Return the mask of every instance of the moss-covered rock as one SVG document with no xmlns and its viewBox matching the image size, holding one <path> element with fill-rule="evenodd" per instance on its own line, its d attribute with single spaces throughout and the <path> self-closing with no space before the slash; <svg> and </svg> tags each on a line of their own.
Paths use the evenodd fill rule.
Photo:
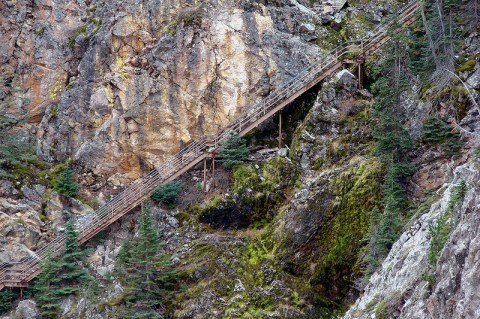
<svg viewBox="0 0 480 319">
<path fill-rule="evenodd" d="M 200 221 L 208 224 L 215 228 L 244 228 L 248 227 L 255 228 L 262 227 L 268 224 L 277 213 L 278 210 L 292 194 L 294 182 L 298 176 L 298 171 L 292 163 L 287 158 L 276 157 L 265 161 L 260 164 L 244 164 L 238 165 L 233 168 L 232 179 L 232 193 L 222 199 L 218 197 L 211 201 L 208 205 L 197 206 L 193 209 L 198 216 Z"/>
<path fill-rule="evenodd" d="M 302 168 L 301 177 L 296 184 L 294 199 L 275 219 L 273 234 L 280 245 L 278 258 L 283 259 L 283 269 L 306 279 L 316 298 L 329 309 L 342 309 L 343 301 L 351 289 L 353 277 L 361 271 L 355 265 L 364 244 L 362 240 L 369 231 L 370 212 L 375 206 L 380 204 L 383 169 L 382 164 L 372 154 L 373 141 L 371 134 L 370 97 L 361 92 L 337 86 L 333 81 L 322 86 L 315 105 L 296 132 L 289 156 Z"/>
</svg>

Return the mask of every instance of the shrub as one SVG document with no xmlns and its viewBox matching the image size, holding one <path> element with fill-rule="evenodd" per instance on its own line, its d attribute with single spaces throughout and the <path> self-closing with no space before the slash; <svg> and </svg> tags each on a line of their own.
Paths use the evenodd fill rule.
<svg viewBox="0 0 480 319">
<path fill-rule="evenodd" d="M 231 132 L 230 135 L 226 141 L 224 141 L 220 147 L 220 152 L 219 150 L 220 155 L 223 159 L 222 162 L 224 167 L 228 169 L 232 168 L 235 165 L 243 163 L 248 157 L 249 151 L 246 145 L 246 141 L 235 132 Z"/>
<path fill-rule="evenodd" d="M 16 299 L 17 298 L 17 294 L 13 291 L 8 289 L 3 289 L 5 290 L 0 291 L 0 315 L 10 310 L 12 306 L 12 300 Z"/>
<path fill-rule="evenodd" d="M 452 131 L 452 127 L 446 123 L 442 120 L 435 116 L 429 116 L 426 120 L 424 124 L 424 130 L 423 141 L 427 143 L 436 143 L 441 145 L 444 152 L 448 155 L 455 155 L 462 148 L 464 143 L 461 139 L 460 133 Z"/>
<path fill-rule="evenodd" d="M 178 199 L 178 195 L 181 191 L 183 187 L 183 182 L 179 181 L 172 181 L 159 186 L 154 190 L 151 196 L 152 199 L 165 205 L 170 208 L 174 208 L 176 204 Z"/>
<path fill-rule="evenodd" d="M 78 191 L 78 185 L 76 181 L 74 180 L 73 175 L 73 170 L 69 167 L 68 166 L 62 170 L 54 181 L 54 185 L 53 188 L 58 192 L 68 197 L 74 197 L 77 195 Z"/>
</svg>

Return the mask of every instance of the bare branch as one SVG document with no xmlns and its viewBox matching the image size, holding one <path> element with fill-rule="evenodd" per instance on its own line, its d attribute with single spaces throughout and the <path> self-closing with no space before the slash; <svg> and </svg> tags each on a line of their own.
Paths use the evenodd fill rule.
<svg viewBox="0 0 480 319">
<path fill-rule="evenodd" d="M 480 115 L 480 107 L 476 101 L 473 95 L 465 82 L 457 75 L 453 72 L 447 69 L 445 69 L 445 70 L 459 80 L 467 91 L 470 99 L 479 113 Z"/>
<path fill-rule="evenodd" d="M 464 87 L 467 91 L 469 97 L 475 107 L 479 113 L 480 115 L 480 108 L 473 95 L 467 85 L 458 75 L 451 71 L 447 69 L 444 69 L 461 82 Z M 479 133 L 471 132 L 464 128 L 454 119 L 452 125 L 453 123 L 454 127 L 462 133 L 466 135 L 468 135 L 475 138 L 480 138 L 480 134 Z"/>
</svg>

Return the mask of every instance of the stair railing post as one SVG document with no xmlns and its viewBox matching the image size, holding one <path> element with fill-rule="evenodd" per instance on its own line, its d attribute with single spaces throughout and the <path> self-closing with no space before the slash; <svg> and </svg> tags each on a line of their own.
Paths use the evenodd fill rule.
<svg viewBox="0 0 480 319">
<path fill-rule="evenodd" d="M 203 192 L 206 192 L 206 187 L 207 171 L 207 159 L 205 156 L 203 162 L 204 160 L 203 176 Z"/>
<path fill-rule="evenodd" d="M 363 89 L 363 74 L 362 61 L 358 61 L 358 86 L 360 90 Z"/>
<path fill-rule="evenodd" d="M 279 149 L 282 148 L 282 111 L 280 110 L 278 114 L 279 114 L 279 130 L 278 141 Z"/>
</svg>

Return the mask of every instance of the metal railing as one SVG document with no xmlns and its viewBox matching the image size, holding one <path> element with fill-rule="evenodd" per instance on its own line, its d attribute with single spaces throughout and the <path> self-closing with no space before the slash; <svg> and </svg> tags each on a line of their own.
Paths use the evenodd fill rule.
<svg viewBox="0 0 480 319">
<path fill-rule="evenodd" d="M 130 184 L 127 188 L 104 205 L 88 215 L 77 218 L 75 222 L 75 226 L 79 234 L 79 243 L 83 243 L 91 238 L 137 206 L 148 197 L 155 187 L 163 183 L 173 176 L 180 174 L 190 167 L 204 158 L 206 154 L 218 148 L 221 143 L 228 138 L 231 132 L 236 132 L 243 135 L 270 116 L 272 112 L 287 105 L 290 98 L 304 89 L 322 80 L 327 75 L 339 68 L 344 60 L 351 57 L 363 59 L 370 55 L 390 39 L 386 32 L 395 21 L 391 21 L 379 26 L 362 39 L 346 42 L 335 48 L 290 80 L 284 83 L 264 99 L 248 108 L 215 135 L 207 135 L 198 140 L 194 141 L 143 177 Z M 60 254 L 64 248 L 65 240 L 65 235 L 61 234 L 30 256 L 18 262 L 0 264 L 0 289 L 6 286 L 24 286 L 39 273 L 41 265 L 48 257 Z M 415 13 L 420 4 L 415 0 L 404 7 L 396 20 L 405 24 L 411 24 L 416 18 Z"/>
</svg>

